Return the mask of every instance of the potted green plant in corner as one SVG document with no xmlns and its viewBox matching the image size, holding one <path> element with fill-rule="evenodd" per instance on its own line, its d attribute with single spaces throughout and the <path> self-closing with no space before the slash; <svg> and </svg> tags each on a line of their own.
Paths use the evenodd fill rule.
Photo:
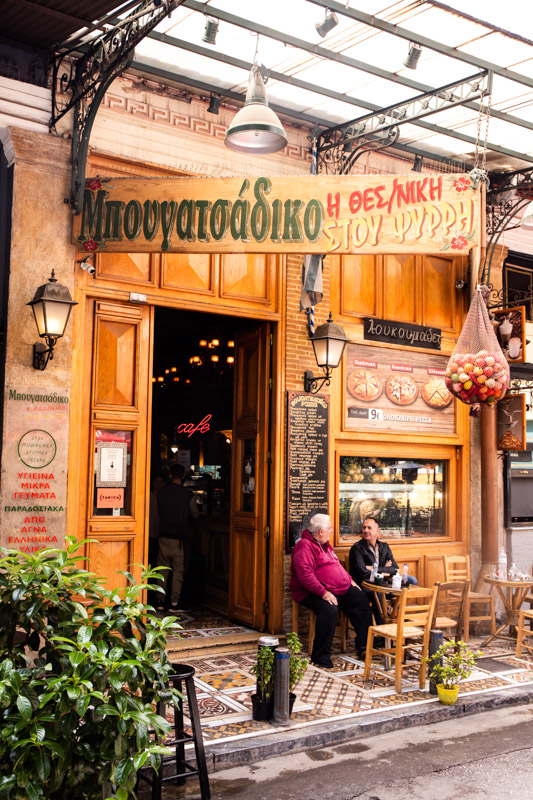
<svg viewBox="0 0 533 800">
<path fill-rule="evenodd" d="M 428 664 L 432 665 L 429 676 L 430 681 L 436 684 L 440 702 L 446 705 L 453 705 L 457 700 L 459 688 L 457 684 L 462 680 L 469 677 L 475 667 L 476 661 L 484 654 L 480 651 L 472 651 L 464 641 L 455 641 L 451 640 L 442 644 L 431 658 L 425 659 Z"/>
<path fill-rule="evenodd" d="M 289 632 L 286 637 L 288 646 L 290 651 L 289 668 L 289 714 L 292 714 L 292 710 L 295 702 L 296 696 L 293 692 L 293 688 L 301 679 L 305 673 L 308 665 L 308 659 L 300 655 L 302 645 L 296 632 Z"/>
<path fill-rule="evenodd" d="M 141 601 L 144 590 L 158 589 L 158 570 L 144 570 L 141 584 L 125 571 L 122 590 L 104 589 L 99 578 L 80 567 L 84 543 L 68 538 L 66 549 L 48 549 L 29 554 L 0 549 L 0 797 L 12 800 L 62 800 L 69 798 L 126 800 L 133 796 L 137 774 L 144 765 L 160 769 L 161 755 L 170 751 L 159 744 L 170 731 L 168 722 L 156 714 L 156 702 L 179 703 L 180 696 L 167 680 L 173 671 L 166 652 L 166 634 L 177 627 L 173 616 L 160 619 Z"/>
<path fill-rule="evenodd" d="M 252 671 L 255 675 L 257 679 L 256 688 L 256 693 L 251 695 L 252 707 L 252 719 L 259 721 L 264 721 L 272 719 L 273 715 L 274 675 L 274 661 L 275 659 L 274 648 L 267 646 L 259 646 L 258 649 L 256 662 L 252 667 Z"/>
</svg>

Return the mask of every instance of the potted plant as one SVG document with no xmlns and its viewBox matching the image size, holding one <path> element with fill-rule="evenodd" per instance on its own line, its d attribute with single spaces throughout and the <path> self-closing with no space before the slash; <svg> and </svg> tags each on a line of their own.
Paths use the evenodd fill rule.
<svg viewBox="0 0 533 800">
<path fill-rule="evenodd" d="M 251 695 L 252 705 L 252 717 L 254 720 L 263 721 L 272 719 L 273 715 L 274 696 L 274 665 L 275 657 L 274 648 L 267 646 L 259 646 L 258 649 L 256 662 L 252 667 L 252 671 L 255 675 L 257 679 L 256 686 L 256 693 Z"/>
<path fill-rule="evenodd" d="M 290 651 L 289 668 L 289 713 L 291 715 L 296 696 L 293 692 L 293 688 L 301 679 L 305 673 L 308 665 L 308 659 L 300 655 L 302 645 L 296 632 L 291 632 L 286 635 L 287 643 Z"/>
<path fill-rule="evenodd" d="M 123 573 L 127 584 L 122 590 L 104 589 L 101 579 L 81 568 L 79 550 L 85 543 L 69 539 L 66 549 L 48 549 L 32 553 L 1 549 L 0 567 L 0 796 L 16 800 L 65 800 L 69 798 L 128 800 L 134 791 L 137 773 L 144 766 L 160 767 L 160 754 L 170 752 L 160 745 L 170 730 L 169 724 L 154 711 L 159 700 L 178 703 L 181 696 L 168 684 L 172 669 L 166 653 L 166 632 L 175 628 L 174 617 L 158 618 L 142 601 L 142 593 L 148 589 L 157 590 L 157 570 L 144 570 L 142 583 L 136 584 L 131 573 Z"/>
<path fill-rule="evenodd" d="M 475 667 L 476 661 L 484 654 L 480 651 L 472 651 L 464 641 L 455 641 L 451 640 L 442 644 L 431 658 L 424 659 L 432 666 L 429 676 L 430 681 L 436 684 L 440 702 L 447 705 L 453 705 L 457 700 L 459 689 L 457 685 L 459 681 L 469 677 Z"/>
</svg>

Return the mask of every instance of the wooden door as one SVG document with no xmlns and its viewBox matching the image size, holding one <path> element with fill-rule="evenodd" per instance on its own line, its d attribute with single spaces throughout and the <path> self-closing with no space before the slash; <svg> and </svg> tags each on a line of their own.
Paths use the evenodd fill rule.
<svg viewBox="0 0 533 800">
<path fill-rule="evenodd" d="M 91 571 L 106 578 L 108 588 L 125 586 L 126 576 L 117 574 L 117 570 L 128 570 L 139 576 L 139 564 L 144 563 L 147 483 L 147 447 L 150 415 L 151 309 L 145 306 L 97 300 L 88 301 L 93 317 L 90 395 L 87 390 L 88 442 L 89 457 L 79 460 L 88 464 L 86 503 L 81 503 L 85 537 L 91 540 L 87 551 Z M 114 447 L 125 455 L 120 472 L 124 486 L 117 487 L 117 474 L 104 475 L 99 468 L 103 448 Z M 115 486 L 106 487 L 106 496 L 98 495 L 105 477 L 115 478 Z"/>
<path fill-rule="evenodd" d="M 237 337 L 233 432 L 232 493 L 230 525 L 230 564 L 228 612 L 230 616 L 260 630 L 264 629 L 266 622 L 266 598 L 268 531 L 268 484 L 269 462 L 268 431 L 271 335 L 269 324 L 263 324 Z"/>
</svg>

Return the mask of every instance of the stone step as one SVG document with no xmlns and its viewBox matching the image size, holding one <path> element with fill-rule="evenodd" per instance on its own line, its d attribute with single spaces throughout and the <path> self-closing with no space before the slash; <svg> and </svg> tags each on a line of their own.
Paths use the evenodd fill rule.
<svg viewBox="0 0 533 800">
<path fill-rule="evenodd" d="M 167 652 L 171 661 L 184 661 L 194 658 L 206 658 L 216 655 L 222 655 L 256 649 L 258 639 L 265 634 L 255 631 L 199 637 L 193 637 L 179 640 L 170 639 L 167 644 Z"/>
</svg>

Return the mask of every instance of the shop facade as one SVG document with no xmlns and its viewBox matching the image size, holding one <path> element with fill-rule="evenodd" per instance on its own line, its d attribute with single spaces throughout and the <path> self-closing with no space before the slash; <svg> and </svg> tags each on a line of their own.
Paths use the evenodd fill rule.
<svg viewBox="0 0 533 800">
<path fill-rule="evenodd" d="M 2 544 L 29 551 L 63 543 L 65 533 L 86 540 L 90 568 L 118 586 L 125 578 L 115 572 L 147 561 L 150 473 L 153 466 L 154 384 L 170 382 L 178 374 L 155 373 L 154 329 L 161 310 L 225 319 L 228 332 L 234 329 L 233 421 L 218 422 L 216 401 L 209 422 L 213 431 L 231 431 L 231 477 L 225 515 L 213 513 L 206 525 L 205 568 L 227 556 L 227 586 L 221 589 L 230 617 L 259 629 L 281 630 L 290 608 L 287 579 L 292 534 L 290 484 L 290 401 L 304 395 L 304 370 L 317 371 L 305 315 L 300 312 L 301 271 L 304 249 L 295 242 L 261 253 L 261 246 L 203 250 L 142 247 L 132 231 L 131 246 L 113 250 L 113 222 L 107 246 L 94 251 L 94 274 L 79 266 L 92 252 L 83 246 L 90 236 L 73 245 L 71 213 L 63 199 L 69 195 L 70 155 L 68 141 L 38 133 L 11 129 L 8 143 L 14 170 L 3 443 Z M 300 512 L 327 507 L 334 521 L 336 551 L 347 554 L 364 516 L 375 514 L 396 555 L 424 585 L 442 577 L 444 553 L 480 552 L 479 511 L 477 470 L 471 459 L 471 436 L 478 435 L 467 409 L 442 393 L 442 373 L 459 333 L 469 297 L 459 285 L 468 274 L 467 248 L 455 238 L 478 233 L 480 220 L 478 216 L 448 224 L 448 243 L 426 248 L 424 233 L 409 251 L 397 229 L 397 252 L 391 243 L 376 253 L 342 254 L 344 229 L 339 224 L 324 263 L 324 298 L 314 311 L 317 326 L 330 314 L 350 339 L 341 366 L 333 372 L 331 384 L 317 393 L 327 407 L 325 477 Z M 287 153 L 260 162 L 227 160 L 216 174 L 217 159 L 225 157 L 220 137 L 194 133 L 192 122 L 180 136 L 188 151 L 179 171 L 154 155 L 163 149 L 160 141 L 139 158 L 140 144 L 171 135 L 154 121 L 140 125 L 128 108 L 134 100 L 126 94 L 120 113 L 109 99 L 96 126 L 88 178 L 153 179 L 191 174 L 248 176 L 251 188 L 259 175 L 308 174 L 304 135 L 294 130 Z M 27 303 L 53 267 L 76 301 L 72 324 L 44 373 L 31 368 L 31 348 L 36 337 Z M 363 186 L 382 185 L 379 173 L 406 174 L 406 163 L 382 156 L 361 167 Z M 105 446 L 120 444 L 124 459 L 118 486 L 102 486 Z M 39 453 L 21 458 L 20 441 L 28 432 L 45 430 L 57 448 L 49 462 L 40 437 L 25 439 Z M 453 178 L 434 169 L 426 185 L 453 191 Z M 124 136 L 113 138 L 111 127 L 140 134 L 135 147 L 126 147 Z M 118 506 L 105 501 L 105 489 L 120 489 Z M 176 410 L 176 424 L 200 424 L 205 415 L 183 419 Z M 179 339 L 175 347 L 192 355 L 193 342 Z M 433 231 L 445 235 L 435 214 Z M 408 225 L 401 208 L 397 226 Z M 451 201 L 435 195 L 436 207 Z"/>
</svg>

